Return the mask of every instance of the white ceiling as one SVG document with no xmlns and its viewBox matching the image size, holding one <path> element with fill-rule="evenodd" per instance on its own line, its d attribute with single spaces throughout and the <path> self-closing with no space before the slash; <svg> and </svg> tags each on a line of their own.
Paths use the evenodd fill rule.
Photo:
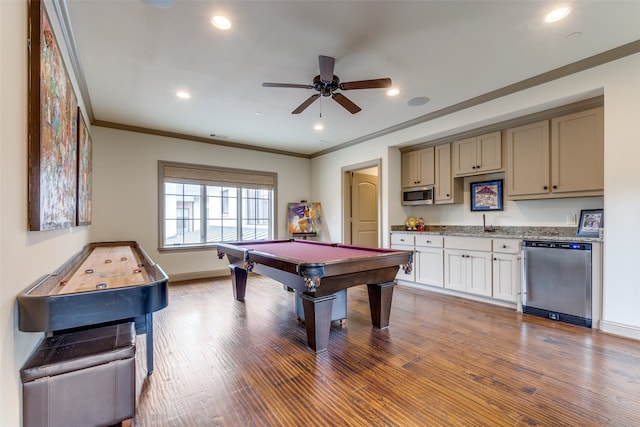
<svg viewBox="0 0 640 427">
<path fill-rule="evenodd" d="M 546 72 L 640 39 L 640 1 L 571 1 L 572 13 L 564 20 L 550 25 L 542 20 L 558 1 L 486 0 L 408 1 L 202 1 L 178 0 L 169 8 L 155 8 L 141 0 L 59 0 L 68 16 L 85 84 L 81 83 L 92 122 L 129 126 L 210 139 L 212 134 L 222 141 L 309 155 L 344 144 Z M 384 89 L 352 90 L 341 92 L 363 109 L 354 116 L 330 98 L 323 97 L 297 116 L 290 112 L 316 91 L 310 89 L 261 87 L 262 82 L 310 84 L 318 72 L 318 54 L 336 57 L 335 73 L 343 82 L 389 77 L 401 93 L 395 97 L 386 97 Z M 217 13 L 229 17 L 234 25 L 224 32 L 211 25 L 210 18 Z M 406 102 L 415 97 L 431 98 L 426 105 L 410 106 Z M 193 94 L 190 100 L 177 99 L 175 92 L 184 89 Z M 313 129 L 321 114 L 325 127 L 321 132 Z"/>
</svg>

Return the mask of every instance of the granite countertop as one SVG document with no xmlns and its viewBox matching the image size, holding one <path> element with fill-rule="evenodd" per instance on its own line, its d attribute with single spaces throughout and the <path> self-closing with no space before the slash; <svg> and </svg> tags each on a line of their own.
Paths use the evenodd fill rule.
<svg viewBox="0 0 640 427">
<path fill-rule="evenodd" d="M 602 242 L 604 238 L 596 237 L 591 237 L 577 236 L 577 227 L 545 227 L 499 226 L 489 228 L 493 231 L 484 231 L 482 226 L 461 226 L 439 225 L 427 225 L 424 231 L 408 231 L 404 225 L 395 225 L 391 227 L 391 233 L 430 234 L 456 236 L 479 237 L 505 238 L 529 240 L 554 240 L 584 242 Z"/>
</svg>

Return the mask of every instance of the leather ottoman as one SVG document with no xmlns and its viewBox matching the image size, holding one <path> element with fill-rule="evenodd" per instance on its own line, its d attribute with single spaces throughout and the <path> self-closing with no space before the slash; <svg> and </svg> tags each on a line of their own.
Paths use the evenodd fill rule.
<svg viewBox="0 0 640 427">
<path fill-rule="evenodd" d="M 135 328 L 133 322 L 119 324 L 82 330 L 45 338 L 26 362 L 20 371 L 22 383 L 23 401 L 23 427 L 58 426 L 73 427 L 109 426 L 134 417 L 135 411 Z"/>
</svg>

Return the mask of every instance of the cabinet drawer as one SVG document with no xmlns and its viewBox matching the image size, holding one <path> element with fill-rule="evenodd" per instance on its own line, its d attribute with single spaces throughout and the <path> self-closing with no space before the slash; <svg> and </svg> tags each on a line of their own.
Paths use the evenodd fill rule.
<svg viewBox="0 0 640 427">
<path fill-rule="evenodd" d="M 492 239 L 485 238 L 463 237 L 458 237 L 455 236 L 451 237 L 446 237 L 444 240 L 444 247 L 446 248 L 467 250 L 488 251 L 492 251 Z"/>
<path fill-rule="evenodd" d="M 521 248 L 521 240 L 513 239 L 493 239 L 493 252 L 502 253 L 507 253 L 516 254 L 520 252 Z"/>
<path fill-rule="evenodd" d="M 442 248 L 444 239 L 443 236 L 437 235 L 419 235 L 415 237 L 415 245 L 417 246 Z"/>
<path fill-rule="evenodd" d="M 410 234 L 397 233 L 393 233 L 392 235 L 391 233 L 391 245 L 405 245 L 414 246 L 414 235 Z"/>
</svg>

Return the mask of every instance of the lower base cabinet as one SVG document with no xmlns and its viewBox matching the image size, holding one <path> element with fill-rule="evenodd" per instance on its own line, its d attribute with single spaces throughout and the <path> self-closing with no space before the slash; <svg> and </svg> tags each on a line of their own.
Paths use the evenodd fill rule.
<svg viewBox="0 0 640 427">
<path fill-rule="evenodd" d="M 414 267 L 411 275 L 407 275 L 400 271 L 398 279 L 417 284 L 441 288 L 463 294 L 475 295 L 497 301 L 518 304 L 521 292 L 521 241 L 517 239 L 473 237 L 404 234 L 395 232 L 392 236 L 392 248 L 414 250 Z"/>
<path fill-rule="evenodd" d="M 445 288 L 466 292 L 489 297 L 492 297 L 491 276 L 491 253 L 457 250 L 445 250 Z"/>
<path fill-rule="evenodd" d="M 415 236 L 415 254 L 416 276 L 415 280 L 417 283 L 440 287 L 444 286 L 444 277 L 443 261 L 444 257 L 443 250 L 443 236 L 425 235 L 427 236 Z"/>
</svg>

